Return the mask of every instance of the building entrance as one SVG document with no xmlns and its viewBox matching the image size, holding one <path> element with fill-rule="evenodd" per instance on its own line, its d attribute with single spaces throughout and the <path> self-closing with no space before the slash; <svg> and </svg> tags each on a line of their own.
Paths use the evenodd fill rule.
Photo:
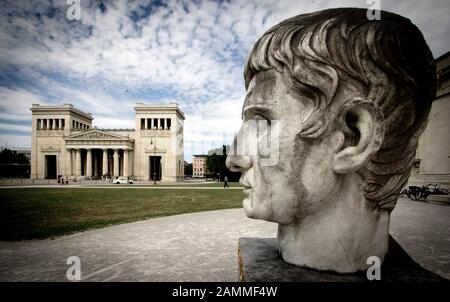
<svg viewBox="0 0 450 302">
<path fill-rule="evenodd" d="M 150 156 L 149 159 L 149 180 L 154 181 L 156 177 L 156 181 L 160 181 L 161 180 L 162 172 L 161 160 L 161 156 Z"/>
<path fill-rule="evenodd" d="M 45 179 L 56 179 L 57 177 L 57 162 L 56 155 L 45 155 Z"/>
</svg>

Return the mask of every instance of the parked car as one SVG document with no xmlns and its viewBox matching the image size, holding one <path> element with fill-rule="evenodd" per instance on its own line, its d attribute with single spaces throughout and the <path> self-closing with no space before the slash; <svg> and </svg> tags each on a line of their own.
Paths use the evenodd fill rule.
<svg viewBox="0 0 450 302">
<path fill-rule="evenodd" d="M 126 177 L 120 177 L 118 178 L 113 180 L 113 183 L 116 184 L 132 184 L 134 183 L 133 180 L 125 178 Z"/>
</svg>

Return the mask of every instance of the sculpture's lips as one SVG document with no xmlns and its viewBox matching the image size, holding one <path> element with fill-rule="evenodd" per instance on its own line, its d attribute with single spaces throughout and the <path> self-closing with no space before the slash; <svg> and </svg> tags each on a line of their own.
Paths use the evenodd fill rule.
<svg viewBox="0 0 450 302">
<path fill-rule="evenodd" d="M 243 192 L 248 195 L 251 193 L 251 189 L 253 188 L 250 187 L 246 188 L 248 187 L 244 187 Z"/>
<path fill-rule="evenodd" d="M 240 181 L 240 183 L 243 187 L 243 190 L 245 194 L 250 194 L 252 187 L 250 184 L 246 183 L 247 182 Z"/>
</svg>

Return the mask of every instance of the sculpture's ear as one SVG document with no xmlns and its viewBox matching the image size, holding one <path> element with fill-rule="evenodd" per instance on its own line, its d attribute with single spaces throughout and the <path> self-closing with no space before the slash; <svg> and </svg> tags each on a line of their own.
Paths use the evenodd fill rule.
<svg viewBox="0 0 450 302">
<path fill-rule="evenodd" d="M 333 168 L 334 172 L 341 174 L 359 170 L 373 154 L 379 150 L 383 142 L 384 136 L 384 125 L 383 127 L 384 118 L 381 109 L 371 100 L 360 98 L 355 98 L 345 104 L 338 115 L 338 121 L 340 125 L 341 136 L 340 145 L 336 150 L 333 161 Z"/>
</svg>

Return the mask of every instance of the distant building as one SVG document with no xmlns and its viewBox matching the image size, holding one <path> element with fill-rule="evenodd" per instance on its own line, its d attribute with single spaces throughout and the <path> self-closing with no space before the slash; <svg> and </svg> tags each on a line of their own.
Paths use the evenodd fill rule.
<svg viewBox="0 0 450 302">
<path fill-rule="evenodd" d="M 206 162 L 207 158 L 207 155 L 193 155 L 193 178 L 204 178 L 207 173 L 207 166 Z"/>
<path fill-rule="evenodd" d="M 81 111 L 70 104 L 58 106 L 41 106 L 37 104 L 32 104 L 32 134 L 31 179 L 55 179 L 59 175 L 71 176 L 79 178 L 99 178 L 103 176 L 116 177 L 120 176 L 133 177 L 139 180 L 150 180 L 175 181 L 183 179 L 184 170 L 183 126 L 185 117 L 176 104 L 158 105 L 138 103 L 135 107 L 135 129 L 92 129 L 92 114 Z"/>
<path fill-rule="evenodd" d="M 433 103 L 429 116 L 429 121 L 427 126 L 420 138 L 416 154 L 416 157 L 409 183 L 421 185 L 429 183 L 436 183 L 446 186 L 450 186 L 450 89 L 450 52 L 448 52 L 436 59 L 436 64 L 438 83 L 437 85 L 436 98 Z"/>
</svg>

